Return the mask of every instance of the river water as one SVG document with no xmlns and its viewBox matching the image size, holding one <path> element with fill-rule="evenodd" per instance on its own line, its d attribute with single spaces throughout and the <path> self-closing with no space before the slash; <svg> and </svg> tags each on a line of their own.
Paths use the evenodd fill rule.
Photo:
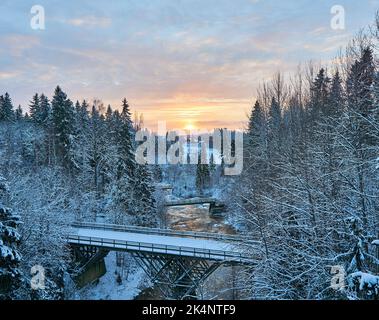
<svg viewBox="0 0 379 320">
<path fill-rule="evenodd" d="M 171 229 L 181 231 L 185 231 L 206 232 L 222 234 L 236 234 L 233 228 L 225 222 L 225 219 L 221 217 L 212 217 L 209 212 L 209 204 L 206 205 L 198 205 L 171 207 L 168 208 L 167 213 L 168 226 L 170 230 Z"/>
</svg>

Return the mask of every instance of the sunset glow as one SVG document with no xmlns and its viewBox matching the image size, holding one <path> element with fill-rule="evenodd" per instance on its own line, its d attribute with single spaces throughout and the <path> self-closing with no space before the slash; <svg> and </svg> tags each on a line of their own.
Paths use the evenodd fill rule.
<svg viewBox="0 0 379 320">
<path fill-rule="evenodd" d="M 24 1 L 5 1 L 0 6 L 3 18 L 0 23 L 0 38 L 3 44 L 0 56 L 0 87 L 8 90 L 16 105 L 20 104 L 27 112 L 30 99 L 37 91 L 51 97 L 55 86 L 60 85 L 73 101 L 101 99 L 105 105 L 111 104 L 113 108 L 119 108 L 124 97 L 128 99 L 132 110 L 144 115 L 146 125 L 154 129 L 158 121 L 165 120 L 170 128 L 189 128 L 194 125 L 198 128 L 211 129 L 215 127 L 243 128 L 249 111 L 255 98 L 256 90 L 263 81 L 268 81 L 275 72 L 292 73 L 300 63 L 305 63 L 310 60 L 327 62 L 334 57 L 336 51 L 373 16 L 376 1 L 363 1 L 343 0 L 338 3 L 345 7 L 348 16 L 346 29 L 337 31 L 330 28 L 330 8 L 333 1 L 250 1 L 246 0 L 228 1 L 123 1 L 83 0 L 79 7 L 74 0 L 55 5 L 55 1 L 41 0 L 37 2 L 46 9 L 46 30 L 32 30 L 29 25 L 30 7 L 35 4 L 34 0 Z"/>
<path fill-rule="evenodd" d="M 195 125 L 193 123 L 189 123 L 183 128 L 188 131 L 192 131 L 197 129 Z"/>
</svg>

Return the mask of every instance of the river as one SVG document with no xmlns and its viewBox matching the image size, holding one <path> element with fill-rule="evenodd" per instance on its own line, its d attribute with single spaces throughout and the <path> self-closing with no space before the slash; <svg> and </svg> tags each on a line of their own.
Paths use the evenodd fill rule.
<svg viewBox="0 0 379 320">
<path fill-rule="evenodd" d="M 170 229 L 181 231 L 208 232 L 212 233 L 231 234 L 235 234 L 235 230 L 229 225 L 225 223 L 225 219 L 221 217 L 212 217 L 209 212 L 209 205 L 190 205 L 192 206 L 169 207 L 167 211 L 168 223 L 169 230 Z"/>
</svg>

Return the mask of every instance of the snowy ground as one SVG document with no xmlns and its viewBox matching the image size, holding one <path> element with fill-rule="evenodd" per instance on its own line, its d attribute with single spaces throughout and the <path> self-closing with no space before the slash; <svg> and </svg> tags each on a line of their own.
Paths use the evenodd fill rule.
<svg viewBox="0 0 379 320">
<path fill-rule="evenodd" d="M 133 300 L 143 289 L 144 271 L 135 265 L 134 261 L 129 261 L 131 265 L 131 269 L 128 275 L 125 271 L 122 277 L 122 284 L 117 284 L 117 276 L 115 272 L 121 273 L 121 268 L 116 266 L 116 253 L 111 251 L 105 259 L 107 272 L 101 279 L 100 277 L 98 284 L 89 285 L 79 291 L 79 299 L 86 300 Z"/>
</svg>

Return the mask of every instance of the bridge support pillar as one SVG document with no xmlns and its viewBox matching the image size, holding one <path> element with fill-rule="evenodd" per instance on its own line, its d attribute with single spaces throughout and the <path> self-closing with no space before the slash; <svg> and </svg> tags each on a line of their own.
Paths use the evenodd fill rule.
<svg viewBox="0 0 379 320">
<path fill-rule="evenodd" d="M 197 288 L 220 266 L 220 262 L 212 262 L 191 257 L 175 256 L 161 255 L 154 253 L 133 252 L 132 254 L 138 263 L 149 277 L 153 284 L 157 285 L 165 299 L 184 300 L 197 299 Z"/>
<path fill-rule="evenodd" d="M 72 246 L 73 257 L 76 264 L 76 270 L 74 279 L 79 288 L 81 288 L 90 283 L 98 279 L 103 276 L 106 272 L 106 268 L 104 258 L 109 252 L 108 250 L 100 249 L 96 247 L 92 246 Z"/>
</svg>

